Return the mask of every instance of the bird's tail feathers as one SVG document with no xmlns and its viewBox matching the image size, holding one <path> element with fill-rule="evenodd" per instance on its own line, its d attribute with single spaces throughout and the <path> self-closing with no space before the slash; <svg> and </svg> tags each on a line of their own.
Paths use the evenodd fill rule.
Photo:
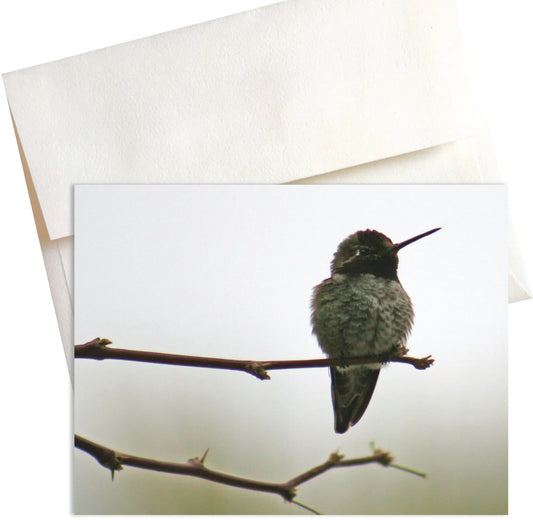
<svg viewBox="0 0 533 528">
<path fill-rule="evenodd" d="M 379 374 L 380 370 L 375 368 L 369 368 L 365 366 L 349 366 L 345 367 L 331 367 L 332 388 L 331 389 L 335 420 L 335 431 L 338 433 L 344 433 L 361 419 L 368 405 L 373 393 Z"/>
</svg>

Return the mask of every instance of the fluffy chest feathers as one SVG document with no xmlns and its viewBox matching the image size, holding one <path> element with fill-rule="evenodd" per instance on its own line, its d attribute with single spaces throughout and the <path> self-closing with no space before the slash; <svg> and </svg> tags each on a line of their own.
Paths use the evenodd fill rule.
<svg viewBox="0 0 533 528">
<path fill-rule="evenodd" d="M 393 345 L 404 344 L 411 328 L 414 315 L 410 298 L 397 280 L 383 278 L 368 274 L 352 277 L 345 275 L 336 274 L 314 288 L 312 306 L 312 326 L 321 347 L 329 357 L 350 357 L 362 355 L 386 353 Z"/>
</svg>

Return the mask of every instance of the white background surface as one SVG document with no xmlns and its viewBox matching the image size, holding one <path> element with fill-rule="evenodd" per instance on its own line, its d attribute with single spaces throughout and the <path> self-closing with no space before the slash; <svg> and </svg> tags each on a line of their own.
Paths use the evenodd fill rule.
<svg viewBox="0 0 533 528">
<path fill-rule="evenodd" d="M 7 493 L 3 499 L 9 506 L 7 513 L 29 521 L 50 518 L 64 522 L 92 522 L 88 519 L 70 519 L 70 456 L 70 387 L 53 309 L 5 99 L 1 111 L 2 157 L 1 230 L 5 251 L 2 260 L 2 317 L 5 378 L 2 385 L 2 411 L 5 424 L 1 450 L 7 455 Z M 466 48 L 475 92 L 487 114 L 503 179 L 509 184 L 509 204 L 527 270 L 531 279 L 533 256 L 529 242 L 532 237 L 530 127 L 533 117 L 531 95 L 533 88 L 527 67 L 533 46 L 530 28 L 531 7 L 524 1 L 504 1 L 459 0 Z M 46 2 L 21 1 L 2 8 L 0 71 L 5 72 L 45 62 L 259 6 L 261 2 L 198 2 L 194 4 L 169 2 L 95 2 L 81 6 L 66 2 Z M 510 520 L 517 523 L 529 515 L 529 496 L 525 478 L 530 475 L 531 463 L 523 454 L 524 446 L 531 445 L 529 416 L 531 356 L 527 354 L 533 305 L 529 301 L 510 307 Z M 479 523 L 503 522 L 503 519 L 468 519 Z M 409 524 L 428 521 L 421 519 L 408 519 Z M 127 522 L 145 522 L 139 518 Z M 448 522 L 437 518 L 431 522 Z"/>
</svg>

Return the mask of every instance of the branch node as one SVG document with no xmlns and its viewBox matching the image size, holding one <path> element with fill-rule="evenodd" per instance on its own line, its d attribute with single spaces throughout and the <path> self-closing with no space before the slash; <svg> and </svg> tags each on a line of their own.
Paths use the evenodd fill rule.
<svg viewBox="0 0 533 528">
<path fill-rule="evenodd" d="M 92 456 L 104 467 L 110 470 L 112 479 L 113 481 L 115 471 L 123 470 L 122 457 L 114 450 L 88 440 L 78 435 L 75 435 L 75 447 L 76 447 L 86 452 Z"/>
<path fill-rule="evenodd" d="M 337 465 L 344 457 L 344 455 L 339 453 L 338 451 L 334 451 L 336 452 L 331 453 L 328 459 L 328 463 L 332 464 L 333 465 Z"/>
<path fill-rule="evenodd" d="M 113 342 L 106 338 L 100 338 L 98 337 L 90 341 L 81 345 L 75 345 L 75 357 L 89 357 L 93 359 L 100 360 L 105 359 L 107 351 L 107 346 Z"/>
<path fill-rule="evenodd" d="M 245 371 L 255 376 L 261 380 L 270 380 L 271 378 L 262 364 L 258 362 L 251 362 L 246 364 L 244 368 Z"/>
<path fill-rule="evenodd" d="M 112 478 L 114 477 L 114 472 L 119 471 L 123 469 L 122 460 L 120 456 L 115 452 L 109 454 L 109 456 L 105 458 L 100 458 L 98 459 L 101 465 L 111 470 Z"/>
<path fill-rule="evenodd" d="M 108 346 L 106 345 L 112 344 L 112 341 L 106 338 L 100 338 L 98 337 L 85 344 L 85 346 L 99 348 L 104 348 Z"/>
<path fill-rule="evenodd" d="M 283 488 L 280 492 L 280 493 L 287 502 L 291 502 L 292 503 L 297 494 L 297 488 L 295 487 L 289 486 L 291 487 Z"/>
<path fill-rule="evenodd" d="M 113 451 L 107 451 L 102 453 L 95 456 L 101 465 L 111 471 L 112 480 L 114 480 L 114 475 L 115 471 L 119 471 L 123 469 L 121 457 L 117 453 Z"/>
<path fill-rule="evenodd" d="M 388 451 L 384 451 L 381 449 L 375 447 L 374 442 L 370 443 L 373 454 L 376 458 L 376 462 L 380 464 L 385 467 L 391 465 L 394 460 L 393 456 Z"/>
</svg>

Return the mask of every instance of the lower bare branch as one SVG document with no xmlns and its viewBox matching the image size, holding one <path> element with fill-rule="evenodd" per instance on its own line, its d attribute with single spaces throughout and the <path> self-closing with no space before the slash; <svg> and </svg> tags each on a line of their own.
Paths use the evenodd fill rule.
<svg viewBox="0 0 533 528">
<path fill-rule="evenodd" d="M 271 379 L 267 371 L 271 370 L 305 368 L 317 368 L 331 366 L 338 366 L 393 362 L 410 364 L 419 369 L 425 369 L 431 366 L 434 361 L 430 356 L 423 358 L 416 358 L 405 356 L 408 350 L 403 347 L 397 347 L 387 354 L 375 355 L 353 358 L 337 359 L 331 358 L 304 360 L 283 360 L 261 361 L 229 359 L 182 355 L 107 347 L 112 342 L 107 339 L 97 338 L 84 344 L 75 346 L 75 357 L 100 360 L 109 359 L 144 362 L 232 370 L 246 372 L 262 380 Z"/>
<path fill-rule="evenodd" d="M 130 466 L 155 471 L 192 476 L 219 483 L 240 488 L 276 494 L 292 503 L 297 493 L 297 486 L 314 478 L 333 468 L 355 466 L 377 463 L 383 466 L 392 465 L 393 458 L 389 453 L 375 448 L 372 455 L 360 458 L 346 459 L 337 452 L 331 454 L 327 461 L 283 483 L 273 483 L 244 478 L 210 469 L 205 466 L 206 451 L 201 458 L 193 458 L 185 463 L 176 463 L 141 457 L 116 451 L 100 444 L 96 443 L 76 434 L 75 439 L 75 446 L 93 456 L 99 463 L 111 471 L 113 477 L 114 471 L 122 470 L 124 466 Z"/>
</svg>

